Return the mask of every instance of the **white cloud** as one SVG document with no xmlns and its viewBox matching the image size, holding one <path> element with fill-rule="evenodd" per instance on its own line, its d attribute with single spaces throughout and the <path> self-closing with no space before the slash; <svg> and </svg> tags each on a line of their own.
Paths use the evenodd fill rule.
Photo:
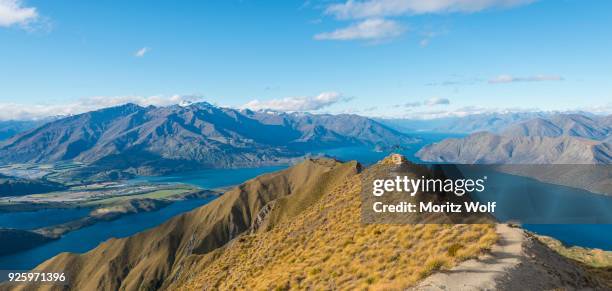
<svg viewBox="0 0 612 291">
<path fill-rule="evenodd" d="M 438 118 L 459 117 L 464 117 L 473 115 L 488 114 L 504 114 L 511 113 L 534 112 L 540 112 L 541 110 L 537 108 L 491 108 L 475 106 L 465 106 L 460 108 L 445 110 L 430 110 L 414 112 L 408 112 L 400 116 L 393 116 L 397 118 L 418 119 L 434 119 Z"/>
<path fill-rule="evenodd" d="M 24 6 L 21 0 L 0 0 L 0 27 L 9 27 L 15 25 L 23 27 L 28 27 L 28 25 L 36 21 L 39 17 L 36 7 L 24 7 Z"/>
<path fill-rule="evenodd" d="M 609 104 L 593 105 L 591 106 L 578 108 L 577 111 L 583 111 L 601 115 L 608 115 L 612 114 L 612 103 L 607 103 Z"/>
<path fill-rule="evenodd" d="M 565 79 L 561 76 L 555 75 L 539 75 L 524 77 L 516 77 L 509 75 L 500 75 L 488 81 L 491 84 L 509 83 L 520 82 L 530 82 L 553 81 L 561 81 Z"/>
<path fill-rule="evenodd" d="M 446 105 L 450 104 L 450 100 L 446 98 L 441 98 L 436 97 L 428 99 L 423 103 L 428 106 L 442 105 Z"/>
<path fill-rule="evenodd" d="M 78 103 L 83 106 L 94 108 L 101 108 L 119 105 L 127 103 L 132 103 L 144 106 L 166 106 L 188 102 L 192 102 L 201 101 L 203 97 L 190 95 L 175 95 L 177 94 L 169 96 L 158 95 L 148 96 L 115 96 L 111 97 L 105 96 L 98 96 L 82 99 Z"/>
<path fill-rule="evenodd" d="M 269 109 L 281 111 L 312 111 L 321 109 L 340 102 L 346 102 L 350 100 L 350 98 L 344 97 L 339 93 L 335 92 L 323 92 L 317 96 L 311 97 L 290 97 L 279 99 L 267 100 L 269 101 L 252 100 L 241 107 L 256 110 L 265 109 Z"/>
<path fill-rule="evenodd" d="M 134 56 L 137 57 L 143 57 L 146 53 L 150 51 L 150 48 L 146 47 L 144 47 L 140 49 L 134 53 Z"/>
<path fill-rule="evenodd" d="M 439 98 L 435 97 L 429 99 L 422 102 L 417 101 L 415 102 L 409 102 L 402 104 L 397 104 L 392 106 L 392 107 L 397 108 L 403 107 L 404 108 L 410 109 L 419 107 L 424 106 L 447 105 L 450 104 L 450 100 L 446 98 Z"/>
<path fill-rule="evenodd" d="M 326 8 L 325 13 L 334 16 L 339 19 L 359 19 L 377 17 L 439 13 L 469 13 L 476 12 L 491 8 L 507 8 L 522 5 L 529 4 L 537 0 L 372 0 L 360 1 L 348 0 L 347 2 L 339 4 L 332 4 Z"/>
<path fill-rule="evenodd" d="M 394 38 L 402 34 L 405 30 L 405 28 L 395 21 L 382 19 L 368 19 L 331 32 L 320 33 L 314 36 L 314 39 L 319 40 L 378 40 Z"/>
<path fill-rule="evenodd" d="M 183 95 L 161 96 L 113 96 L 109 97 L 101 96 L 80 99 L 70 103 L 50 105 L 38 105 L 10 103 L 0 103 L 0 120 L 24 120 L 39 119 L 51 116 L 58 116 L 71 115 L 113 106 L 121 105 L 127 103 L 134 103 L 143 106 L 166 106 L 201 101 L 202 97 L 196 96 Z"/>
</svg>

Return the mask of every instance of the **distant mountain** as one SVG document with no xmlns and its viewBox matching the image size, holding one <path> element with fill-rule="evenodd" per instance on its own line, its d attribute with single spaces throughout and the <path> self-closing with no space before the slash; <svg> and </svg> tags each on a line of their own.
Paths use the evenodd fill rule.
<svg viewBox="0 0 612 291">
<path fill-rule="evenodd" d="M 464 138 L 454 139 L 446 139 L 440 142 L 423 147 L 416 155 L 424 161 L 441 162 L 450 162 L 466 164 L 489 164 L 506 165 L 515 164 L 538 165 L 555 165 L 546 167 L 495 166 L 496 170 L 507 173 L 534 178 L 541 181 L 583 189 L 599 194 L 610 195 L 612 180 L 607 169 L 600 165 L 612 165 L 611 121 L 610 116 L 588 116 L 580 114 L 559 114 L 544 118 L 536 118 L 510 125 L 499 134 L 484 132 L 474 133 Z M 601 166 L 575 166 L 579 164 Z"/>
<path fill-rule="evenodd" d="M 612 131 L 612 125 L 610 116 L 591 117 L 578 114 L 559 114 L 546 118 L 536 118 L 510 125 L 499 134 L 480 132 L 461 139 L 447 139 L 435 144 L 426 146 L 417 153 L 418 157 L 427 161 L 496 164 L 606 164 L 612 163 L 612 146 L 609 142 Z"/>
<path fill-rule="evenodd" d="M 60 119 L 17 135 L 0 144 L 0 163 L 52 162 L 72 160 L 114 169 L 130 169 L 139 173 L 210 167 L 233 167 L 280 163 L 309 151 L 331 147 L 355 145 L 370 145 L 393 146 L 411 142 L 411 138 L 370 119 L 354 115 L 319 115 L 299 113 L 284 113 L 265 111 L 240 110 L 219 107 L 203 102 L 186 106 L 146 107 L 130 104 L 85 113 Z"/>
<path fill-rule="evenodd" d="M 557 114 L 546 118 L 536 118 L 510 125 L 501 132 L 501 135 L 508 136 L 543 136 L 550 137 L 569 136 L 578 137 L 595 140 L 604 140 L 608 139 L 612 133 L 612 116 L 588 116 L 577 114 Z"/>
<path fill-rule="evenodd" d="M 451 117 L 428 119 L 376 119 L 380 122 L 402 132 L 426 131 L 448 133 L 472 133 L 481 131 L 498 132 L 502 131 L 508 126 L 515 123 L 539 117 L 545 117 L 550 115 L 550 113 L 540 112 L 518 112 L 514 113 L 494 113 L 474 114 L 461 117 Z"/>
<path fill-rule="evenodd" d="M 18 120 L 0 121 L 0 141 L 7 139 L 19 133 L 32 129 L 41 125 L 49 121 L 50 120 L 44 119 L 46 120 L 28 120 L 22 121 Z"/>
<path fill-rule="evenodd" d="M 549 137 L 545 136 L 524 136 L 514 137 L 482 132 L 473 134 L 467 137 L 458 139 L 447 139 L 437 143 L 423 147 L 417 154 L 419 158 L 426 161 L 441 162 L 450 162 L 470 164 L 608 164 L 612 163 L 612 145 L 608 143 L 569 136 Z"/>
</svg>

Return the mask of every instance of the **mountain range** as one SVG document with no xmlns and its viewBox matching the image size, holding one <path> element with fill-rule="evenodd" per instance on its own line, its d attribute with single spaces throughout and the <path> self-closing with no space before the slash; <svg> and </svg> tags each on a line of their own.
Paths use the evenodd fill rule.
<svg viewBox="0 0 612 291">
<path fill-rule="evenodd" d="M 423 147 L 416 155 L 423 160 L 439 162 L 451 162 L 472 164 L 612 164 L 612 144 L 610 143 L 612 131 L 612 116 L 589 116 L 578 114 L 558 114 L 545 118 L 535 118 L 511 124 L 499 133 L 483 132 L 474 133 L 464 138 L 453 138 Z"/>
<path fill-rule="evenodd" d="M 0 141 L 7 139 L 17 134 L 31 129 L 39 126 L 49 121 L 51 119 L 45 119 L 41 120 L 14 120 L 0 121 Z"/>
<path fill-rule="evenodd" d="M 544 118 L 553 114 L 548 112 L 510 112 L 508 113 L 486 113 L 472 114 L 464 116 L 458 116 L 444 117 L 429 119 L 384 118 L 376 119 L 376 120 L 397 130 L 404 132 L 422 131 L 448 133 L 473 133 L 481 131 L 487 131 L 496 133 L 503 130 L 508 126 L 523 121 L 535 118 Z"/>
<path fill-rule="evenodd" d="M 0 144 L 0 163 L 47 163 L 61 161 L 78 161 L 104 168 L 125 169 L 141 174 L 147 174 L 198 168 L 239 167 L 283 163 L 309 152 L 327 148 L 359 145 L 393 147 L 412 142 L 414 139 L 373 120 L 355 115 L 335 115 L 242 110 L 214 106 L 205 102 L 184 106 L 146 107 L 130 104 L 93 111 L 52 121 L 41 126 L 18 134 Z"/>
<path fill-rule="evenodd" d="M 590 116 L 578 114 L 558 114 L 545 118 L 536 118 L 512 124 L 499 133 L 483 132 L 474 133 L 464 138 L 450 138 L 424 147 L 415 155 L 424 161 L 437 162 L 446 162 L 466 164 L 494 164 L 496 170 L 515 175 L 530 177 L 544 182 L 578 188 L 605 195 L 612 195 L 612 180 L 609 167 L 612 162 L 612 115 L 604 116 Z"/>
</svg>

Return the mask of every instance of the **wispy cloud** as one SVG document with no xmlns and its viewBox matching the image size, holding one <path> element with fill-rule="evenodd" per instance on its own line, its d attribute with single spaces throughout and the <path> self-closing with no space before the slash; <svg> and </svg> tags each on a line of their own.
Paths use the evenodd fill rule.
<svg viewBox="0 0 612 291">
<path fill-rule="evenodd" d="M 464 117 L 473 115 L 488 114 L 504 114 L 511 113 L 534 112 L 538 112 L 542 110 L 535 108 L 493 108 L 474 106 L 465 106 L 460 108 L 445 110 L 429 110 L 414 112 L 407 112 L 400 116 L 393 116 L 396 118 L 419 119 L 434 119 L 438 118 L 459 117 Z"/>
<path fill-rule="evenodd" d="M 449 33 L 448 32 L 448 30 L 444 28 L 445 29 L 439 29 L 433 30 L 429 28 L 425 30 L 421 30 L 419 34 L 421 36 L 421 40 L 419 41 L 419 45 L 424 48 L 428 46 L 430 46 L 429 45 L 433 39 L 441 35 Z"/>
<path fill-rule="evenodd" d="M 152 96 L 99 96 L 79 99 L 75 101 L 62 104 L 44 105 L 38 105 L 11 103 L 0 103 L 0 120 L 26 120 L 39 119 L 51 116 L 61 116 L 77 114 L 97 109 L 120 105 L 127 103 L 134 103 L 143 106 L 167 106 L 177 104 L 200 101 L 204 98 L 200 96 L 186 95 L 175 95 L 167 96 L 156 95 Z"/>
<path fill-rule="evenodd" d="M 150 49 L 149 47 L 144 47 L 140 49 L 135 52 L 134 55 L 136 57 L 142 57 L 151 50 Z"/>
<path fill-rule="evenodd" d="M 433 97 L 435 98 L 431 98 L 425 101 L 424 104 L 428 106 L 444 105 L 448 105 L 450 104 L 450 100 L 446 98 Z"/>
<path fill-rule="evenodd" d="M 330 32 L 317 33 L 314 38 L 318 40 L 371 40 L 390 39 L 398 36 L 406 31 L 403 25 L 396 20 L 388 19 L 414 15 L 450 13 L 472 13 L 494 8 L 509 8 L 532 3 L 538 0 L 361 0 L 347 0 L 346 2 L 327 5 L 324 10 L 324 14 L 339 20 L 359 20 L 360 22 L 354 23 L 346 27 Z M 418 43 L 422 47 L 428 46 L 436 34 L 425 34 Z"/>
<path fill-rule="evenodd" d="M 325 9 L 325 13 L 333 16 L 339 19 L 360 19 L 378 17 L 383 17 L 407 15 L 431 14 L 444 13 L 471 13 L 493 8 L 508 8 L 532 3 L 537 0 L 429 0 L 425 1 L 421 0 L 372 0 L 360 1 L 348 0 L 347 2 L 338 4 L 332 4 Z"/>
<path fill-rule="evenodd" d="M 515 76 L 505 74 L 499 75 L 489 79 L 480 77 L 470 77 L 452 76 L 454 77 L 443 81 L 426 83 L 425 86 L 451 86 L 474 85 L 486 83 L 493 84 L 498 84 L 518 82 L 532 82 L 555 81 L 562 81 L 565 79 L 561 76 L 557 75 L 545 75 L 521 76 Z"/>
<path fill-rule="evenodd" d="M 596 114 L 608 115 L 612 114 L 612 103 L 606 103 L 608 104 L 595 105 L 579 108 L 576 110 L 580 111 L 584 111 Z"/>
<path fill-rule="evenodd" d="M 325 92 L 313 97 L 289 97 L 280 99 L 266 100 L 268 101 L 252 100 L 241 107 L 256 110 L 265 109 L 269 109 L 281 111 L 312 111 L 325 108 L 337 103 L 350 101 L 351 98 L 342 96 L 339 92 Z"/>
<path fill-rule="evenodd" d="M 358 23 L 339 29 L 329 32 L 320 33 L 314 36 L 314 39 L 319 40 L 372 40 L 370 41 L 379 40 L 390 39 L 401 35 L 406 29 L 401 25 L 395 21 L 382 19 L 368 19 Z"/>
<path fill-rule="evenodd" d="M 509 75 L 500 75 L 490 80 L 489 79 L 488 83 L 493 84 L 509 83 L 520 82 L 531 82 L 554 81 L 561 81 L 565 79 L 561 76 L 555 75 L 539 75 L 523 77 L 517 77 Z"/>
<path fill-rule="evenodd" d="M 35 7 L 26 7 L 21 0 L 0 0 L 0 27 L 19 26 L 23 28 L 28 28 L 32 23 L 36 22 L 39 18 L 39 13 Z"/>
<path fill-rule="evenodd" d="M 447 105 L 450 104 L 450 99 L 446 98 L 433 97 L 421 102 L 419 101 L 409 102 L 402 104 L 397 104 L 392 106 L 392 107 L 397 108 L 401 108 L 401 107 L 409 109 L 425 106 Z"/>
</svg>

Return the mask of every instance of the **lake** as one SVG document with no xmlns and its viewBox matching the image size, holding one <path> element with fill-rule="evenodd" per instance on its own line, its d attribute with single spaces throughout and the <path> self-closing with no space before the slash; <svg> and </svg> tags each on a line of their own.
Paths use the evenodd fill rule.
<svg viewBox="0 0 612 291">
<path fill-rule="evenodd" d="M 481 193 L 473 193 L 472 197 L 481 202 L 493 201 L 497 202 L 497 208 L 494 215 L 501 221 L 514 221 L 521 222 L 524 228 L 535 233 L 555 238 L 567 245 L 573 245 L 606 250 L 612 250 L 612 197 L 592 193 L 585 190 L 559 185 L 546 183 L 530 178 L 503 173 L 487 171 L 487 190 Z"/>
<path fill-rule="evenodd" d="M 230 186 L 240 184 L 250 179 L 263 174 L 273 172 L 287 168 L 287 166 L 264 166 L 266 167 L 230 169 L 207 169 L 163 176 L 147 177 L 139 177 L 128 181 L 132 183 L 144 182 L 159 183 L 183 183 L 195 185 L 205 189 L 211 189 Z"/>
<path fill-rule="evenodd" d="M 68 252 L 83 253 L 95 247 L 100 243 L 112 237 L 117 238 L 126 237 L 141 231 L 154 227 L 175 216 L 206 204 L 215 198 L 199 198 L 179 201 L 152 212 L 142 212 L 123 216 L 113 221 L 99 222 L 93 225 L 74 231 L 70 232 L 58 239 L 29 250 L 6 256 L 0 256 L 0 270 L 4 269 L 23 270 L 30 269 L 50 258 L 62 252 Z M 205 189 L 209 189 L 239 184 L 262 174 L 279 170 L 286 168 L 286 165 L 255 168 L 203 170 L 159 177 L 140 177 L 129 181 L 134 183 L 143 182 L 186 183 L 199 186 Z M 90 210 L 86 208 L 72 209 L 50 209 L 27 212 L 0 213 L 0 227 L 23 229 L 34 229 L 66 222 L 86 216 Z"/>
<path fill-rule="evenodd" d="M 29 250 L 6 256 L 0 256 L 0 270 L 29 270 L 48 259 L 62 252 L 69 252 L 82 253 L 94 248 L 100 243 L 112 237 L 118 238 L 122 237 L 126 237 L 141 231 L 154 227 L 175 216 L 206 204 L 215 198 L 203 198 L 191 199 L 179 201 L 153 212 L 144 212 L 122 216 L 121 218 L 111 221 L 99 222 L 91 226 L 86 227 L 70 232 L 58 239 Z"/>
<path fill-rule="evenodd" d="M 334 157 L 340 160 L 357 160 L 365 165 L 370 165 L 377 162 L 391 154 L 391 151 L 376 151 L 371 148 L 355 146 L 357 147 L 347 147 L 318 151 L 314 153 L 319 153 Z M 405 156 L 409 160 L 416 163 L 422 163 L 423 161 L 416 157 L 416 154 L 423 146 L 440 141 L 447 138 L 458 138 L 465 137 L 467 134 L 445 133 L 420 132 L 408 133 L 418 138 L 418 142 L 412 144 L 404 145 L 402 149 L 397 152 Z"/>
<path fill-rule="evenodd" d="M 29 230 L 50 226 L 61 224 L 87 216 L 92 209 L 87 208 L 71 208 L 67 209 L 45 209 L 36 211 L 0 213 L 0 228 L 11 228 Z"/>
<path fill-rule="evenodd" d="M 523 227 L 528 230 L 538 234 L 553 237 L 567 245 L 572 246 L 579 246 L 591 248 L 597 248 L 610 251 L 612 250 L 612 224 L 524 224 Z"/>
</svg>

